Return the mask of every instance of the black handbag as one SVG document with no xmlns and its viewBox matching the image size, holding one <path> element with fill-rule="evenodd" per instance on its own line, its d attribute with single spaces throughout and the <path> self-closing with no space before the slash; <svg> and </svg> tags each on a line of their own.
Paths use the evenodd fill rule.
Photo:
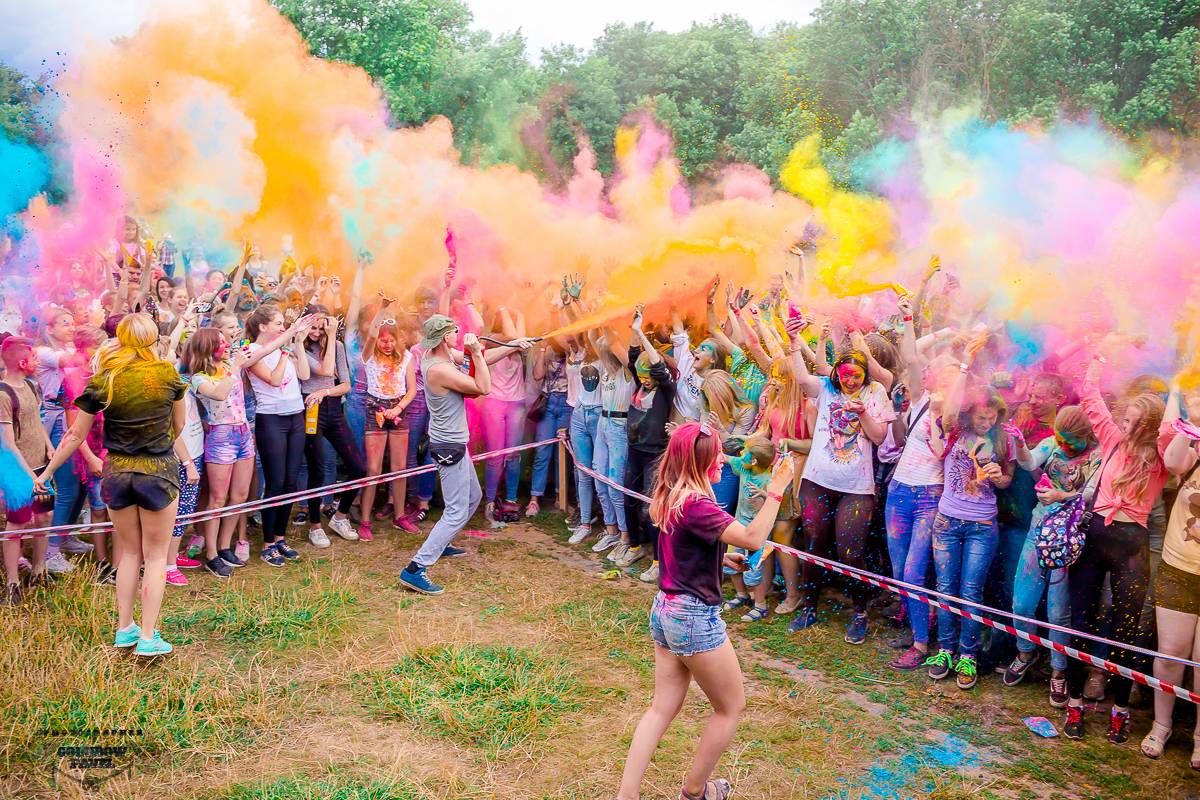
<svg viewBox="0 0 1200 800">
<path fill-rule="evenodd" d="M 532 422 L 539 423 L 545 415 L 547 409 L 548 399 L 547 394 L 543 392 L 532 403 L 527 413 L 527 418 Z"/>
</svg>

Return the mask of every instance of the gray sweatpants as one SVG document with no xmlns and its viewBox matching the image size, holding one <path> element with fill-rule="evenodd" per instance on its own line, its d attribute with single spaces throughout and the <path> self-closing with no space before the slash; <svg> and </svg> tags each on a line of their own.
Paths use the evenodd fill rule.
<svg viewBox="0 0 1200 800">
<path fill-rule="evenodd" d="M 437 562 L 446 546 L 461 532 L 475 512 L 482 498 L 482 492 L 477 474 L 468 454 L 457 463 L 448 467 L 437 467 L 446 508 L 412 561 L 422 567 L 428 567 Z"/>
</svg>

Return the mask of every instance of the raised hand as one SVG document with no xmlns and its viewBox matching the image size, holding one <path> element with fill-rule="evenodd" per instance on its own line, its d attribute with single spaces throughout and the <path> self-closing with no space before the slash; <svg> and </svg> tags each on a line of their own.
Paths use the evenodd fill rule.
<svg viewBox="0 0 1200 800">
<path fill-rule="evenodd" d="M 1017 425 L 1010 420 L 1003 423 L 1001 427 L 1003 431 L 1011 437 L 1015 444 L 1021 447 L 1026 447 L 1026 442 L 1023 433 Z"/>
<path fill-rule="evenodd" d="M 736 302 L 738 309 L 744 309 L 750 302 L 752 296 L 750 290 L 746 288 L 741 288 L 737 295 Z"/>
<path fill-rule="evenodd" d="M 720 285 L 720 275 L 716 275 L 713 279 L 709 286 L 707 293 L 707 301 L 708 305 L 713 305 L 718 290 Z"/>
<path fill-rule="evenodd" d="M 580 299 L 582 291 L 587 281 L 581 273 L 572 273 L 570 282 L 567 287 L 569 294 L 577 301 Z"/>
</svg>

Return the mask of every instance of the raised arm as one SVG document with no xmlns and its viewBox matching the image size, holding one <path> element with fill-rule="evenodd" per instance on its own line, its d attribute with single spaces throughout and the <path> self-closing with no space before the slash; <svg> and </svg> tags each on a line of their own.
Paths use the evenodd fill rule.
<svg viewBox="0 0 1200 800">
<path fill-rule="evenodd" d="M 796 340 L 800 332 L 801 320 L 790 320 L 785 327 L 787 333 L 791 341 L 789 352 L 792 367 L 795 377 L 805 394 L 810 397 L 816 397 L 820 392 L 822 384 L 820 378 L 810 374 L 804 359 L 802 348 L 796 345 Z"/>
<path fill-rule="evenodd" d="M 1173 436 L 1163 453 L 1163 463 L 1173 475 L 1184 475 L 1196 466 L 1198 458 L 1195 443 L 1192 439 L 1173 429 L 1175 421 L 1181 418 L 1181 393 L 1180 380 L 1178 376 L 1172 382 L 1166 410 L 1160 431 L 1173 430 Z"/>
</svg>

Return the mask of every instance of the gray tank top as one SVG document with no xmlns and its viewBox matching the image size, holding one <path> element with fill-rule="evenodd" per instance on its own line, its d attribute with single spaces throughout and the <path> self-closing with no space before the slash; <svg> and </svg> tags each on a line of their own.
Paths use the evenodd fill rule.
<svg viewBox="0 0 1200 800">
<path fill-rule="evenodd" d="M 428 377 L 430 367 L 440 363 L 451 364 L 448 360 L 423 355 L 422 360 L 422 371 L 426 378 L 423 389 L 429 414 L 428 434 L 431 441 L 465 444 L 469 442 L 469 433 L 465 408 L 465 398 L 461 393 L 451 390 L 443 395 L 435 394 L 430 387 Z"/>
</svg>

